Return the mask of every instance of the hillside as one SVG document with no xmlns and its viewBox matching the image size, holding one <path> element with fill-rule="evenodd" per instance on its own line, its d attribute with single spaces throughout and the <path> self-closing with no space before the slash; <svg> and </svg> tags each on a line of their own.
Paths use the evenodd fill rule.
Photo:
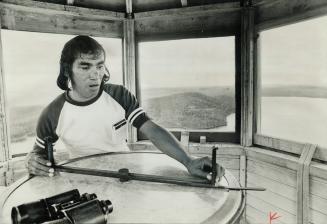
<svg viewBox="0 0 327 224">
<path fill-rule="evenodd" d="M 199 87 L 179 88 L 156 88 L 142 89 L 142 96 L 141 96 L 143 100 L 147 100 L 150 98 L 156 98 L 160 97 L 173 95 L 175 94 L 190 93 L 194 92 L 203 94 L 204 95 L 211 97 L 218 97 L 223 95 L 232 96 L 233 96 L 235 91 L 233 86 L 218 86 L 216 87 Z"/>
<path fill-rule="evenodd" d="M 10 109 L 10 119 L 9 123 L 10 127 L 10 132 L 11 142 L 17 142 L 25 140 L 28 137 L 35 135 L 35 131 L 38 118 L 42 110 L 42 106 L 26 106 L 22 107 L 14 107 Z"/>
<path fill-rule="evenodd" d="M 226 117 L 230 114 L 235 112 L 235 108 L 234 97 L 225 95 L 216 98 L 196 92 L 187 92 L 185 93 L 179 93 L 167 96 L 153 98 L 146 100 L 143 104 L 143 106 L 151 117 L 160 124 L 166 127 L 173 128 L 198 129 L 205 129 L 214 128 L 226 125 Z"/>
</svg>

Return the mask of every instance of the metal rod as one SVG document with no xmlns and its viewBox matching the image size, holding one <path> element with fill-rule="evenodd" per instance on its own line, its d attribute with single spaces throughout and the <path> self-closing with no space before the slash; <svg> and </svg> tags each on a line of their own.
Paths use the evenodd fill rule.
<svg viewBox="0 0 327 224">
<path fill-rule="evenodd" d="M 63 172 L 81 174 L 99 176 L 118 178 L 123 178 L 127 176 L 129 180 L 136 180 L 154 182 L 166 183 L 175 182 L 181 183 L 186 181 L 185 179 L 176 177 L 168 177 L 156 175 L 143 174 L 139 174 L 128 172 L 127 174 L 118 171 L 102 170 L 85 168 L 81 168 L 66 166 L 57 166 L 55 167 L 56 171 Z M 209 184 L 208 180 L 200 179 L 197 180 L 193 178 L 192 183 L 203 184 Z"/>
<path fill-rule="evenodd" d="M 47 153 L 48 159 L 51 163 L 52 166 L 54 166 L 55 162 L 54 163 L 53 147 L 52 139 L 51 137 L 47 137 L 43 140 L 45 141 L 45 145 Z"/>
<path fill-rule="evenodd" d="M 216 157 L 216 153 L 218 149 L 218 147 L 214 146 L 212 150 L 212 159 L 211 157 L 212 163 L 212 173 L 211 184 L 214 185 L 215 185 L 217 174 L 217 168 Z"/>
<path fill-rule="evenodd" d="M 152 182 L 161 183 L 175 184 L 177 185 L 195 187 L 208 188 L 228 190 L 238 190 L 236 191 L 242 190 L 261 191 L 265 191 L 265 188 L 249 187 L 235 187 L 219 186 L 215 186 L 206 180 L 196 180 L 188 181 L 184 179 L 180 178 L 173 177 L 169 177 L 154 175 L 138 174 L 129 172 L 125 173 L 117 171 L 101 170 L 94 169 L 80 168 L 65 166 L 56 166 L 55 169 L 60 172 L 64 172 L 71 173 L 87 175 L 118 178 L 126 180 L 132 180 Z"/>
</svg>

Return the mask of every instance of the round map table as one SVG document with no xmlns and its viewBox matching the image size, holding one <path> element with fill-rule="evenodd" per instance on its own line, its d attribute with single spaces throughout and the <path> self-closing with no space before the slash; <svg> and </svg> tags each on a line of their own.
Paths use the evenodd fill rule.
<svg viewBox="0 0 327 224">
<path fill-rule="evenodd" d="M 244 202 L 242 191 L 231 191 L 203 188 L 180 186 L 169 184 L 145 182 L 133 180 L 121 183 L 119 179 L 68 173 L 62 173 L 52 178 L 46 177 L 36 177 L 20 181 L 12 186 L 5 192 L 0 200 L 1 204 L 2 217 L 0 223 L 2 224 L 11 222 L 10 217 L 11 207 L 48 197 L 66 191 L 77 188 L 81 194 L 86 193 L 95 193 L 99 200 L 109 199 L 113 205 L 113 212 L 109 214 L 108 223 L 236 223 L 243 212 Z M 182 177 L 188 180 L 193 179 L 182 165 L 173 159 L 161 153 L 137 152 L 124 152 L 120 153 L 110 153 L 99 155 L 90 156 L 71 161 L 66 165 L 77 167 L 107 170 L 117 170 L 121 168 L 128 168 L 130 172 L 142 174 L 148 174 L 172 177 Z M 232 174 L 227 171 L 224 177 L 219 184 L 232 187 L 239 187 L 238 182 Z"/>
</svg>

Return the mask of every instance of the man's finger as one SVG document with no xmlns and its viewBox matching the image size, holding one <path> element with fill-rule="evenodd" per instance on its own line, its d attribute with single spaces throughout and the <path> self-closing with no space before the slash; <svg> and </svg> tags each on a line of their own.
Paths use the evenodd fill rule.
<svg viewBox="0 0 327 224">
<path fill-rule="evenodd" d="M 31 161 L 29 167 L 34 168 L 38 168 L 36 169 L 42 170 L 49 173 L 50 172 L 52 172 L 53 174 L 54 170 L 53 168 L 52 168 L 39 163 L 36 161 Z"/>
<path fill-rule="evenodd" d="M 54 172 L 47 172 L 43 170 L 37 168 L 33 168 L 33 171 L 32 171 L 34 175 L 41 176 L 53 177 L 55 174 Z"/>
<path fill-rule="evenodd" d="M 211 167 L 212 166 L 212 162 L 209 157 L 205 157 L 201 159 L 203 160 L 203 166 L 207 166 Z"/>
<path fill-rule="evenodd" d="M 54 174 L 55 173 L 50 173 L 41 169 L 40 169 L 36 167 L 33 167 L 29 168 L 29 173 L 32 174 L 39 176 L 53 176 Z"/>
<path fill-rule="evenodd" d="M 203 157 L 198 159 L 196 159 L 195 166 L 196 167 L 197 167 L 203 171 L 208 172 L 210 172 L 212 170 L 211 165 L 211 163 L 209 157 Z"/>
<path fill-rule="evenodd" d="M 209 176 L 207 175 L 210 173 L 206 172 L 205 172 L 199 169 L 197 169 L 193 171 L 192 174 L 199 177 L 208 179 Z"/>
<path fill-rule="evenodd" d="M 211 164 L 210 166 L 208 165 L 204 165 L 202 168 L 203 171 L 207 172 L 211 172 L 212 170 Z"/>
<path fill-rule="evenodd" d="M 210 182 L 212 179 L 212 173 L 208 173 L 206 177 Z"/>
<path fill-rule="evenodd" d="M 38 156 L 34 156 L 36 157 L 32 157 L 34 158 L 32 159 L 40 164 L 47 166 L 51 166 L 52 165 L 50 161 Z"/>
</svg>

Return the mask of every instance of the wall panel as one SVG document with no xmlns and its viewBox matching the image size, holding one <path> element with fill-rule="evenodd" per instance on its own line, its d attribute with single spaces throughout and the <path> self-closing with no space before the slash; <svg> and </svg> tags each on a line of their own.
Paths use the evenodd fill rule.
<svg viewBox="0 0 327 224">
<path fill-rule="evenodd" d="M 265 192 L 257 192 L 251 191 L 247 192 L 246 202 L 247 204 L 246 219 L 249 224 L 256 223 L 269 223 L 269 214 L 277 212 L 277 215 L 282 217 L 272 221 L 275 223 L 290 223 L 294 224 L 297 223 L 296 215 L 297 209 L 297 179 L 296 162 L 299 158 L 267 150 L 255 148 L 246 148 L 247 160 L 247 186 L 254 186 L 267 188 Z"/>
<path fill-rule="evenodd" d="M 277 212 L 277 215 L 282 217 L 276 219 L 281 223 L 296 223 L 296 216 L 285 210 L 276 206 L 276 204 L 271 203 L 267 202 L 267 200 L 260 199 L 257 195 L 249 194 L 248 192 L 247 197 L 247 203 L 258 210 L 262 212 L 266 217 L 265 223 L 269 223 L 269 216 L 270 212 L 273 213 Z"/>
<path fill-rule="evenodd" d="M 326 223 L 327 217 L 327 164 L 320 163 L 316 162 L 312 162 L 310 168 L 310 175 L 309 184 L 310 188 L 309 203 L 310 210 L 309 211 L 309 218 L 310 222 L 317 224 L 322 224 Z"/>
</svg>

